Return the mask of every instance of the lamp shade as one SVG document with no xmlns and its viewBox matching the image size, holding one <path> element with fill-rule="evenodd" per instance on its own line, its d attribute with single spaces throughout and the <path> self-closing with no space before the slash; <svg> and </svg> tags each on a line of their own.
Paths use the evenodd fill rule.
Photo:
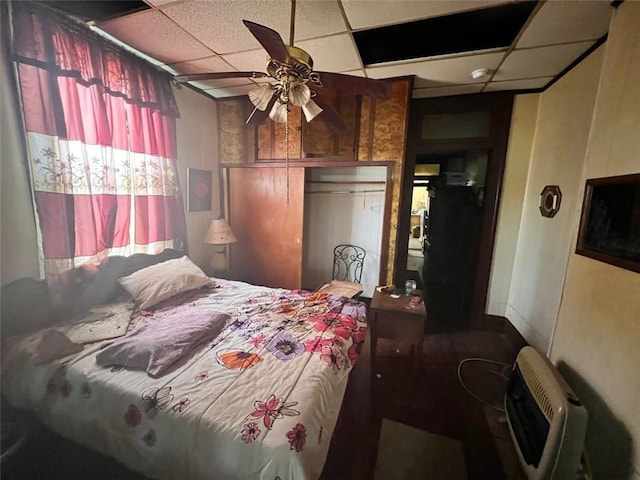
<svg viewBox="0 0 640 480">
<path fill-rule="evenodd" d="M 220 218 L 212 221 L 204 239 L 204 243 L 219 245 L 233 243 L 237 241 L 236 237 L 228 224 L 224 219 Z"/>
</svg>

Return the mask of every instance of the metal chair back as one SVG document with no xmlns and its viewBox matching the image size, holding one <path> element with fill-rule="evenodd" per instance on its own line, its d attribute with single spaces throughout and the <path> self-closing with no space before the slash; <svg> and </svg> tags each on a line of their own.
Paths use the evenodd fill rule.
<svg viewBox="0 0 640 480">
<path fill-rule="evenodd" d="M 361 247 L 354 245 L 341 244 L 334 247 L 334 257 L 332 279 L 352 282 L 361 283 L 362 271 L 366 254 L 365 250 Z"/>
</svg>

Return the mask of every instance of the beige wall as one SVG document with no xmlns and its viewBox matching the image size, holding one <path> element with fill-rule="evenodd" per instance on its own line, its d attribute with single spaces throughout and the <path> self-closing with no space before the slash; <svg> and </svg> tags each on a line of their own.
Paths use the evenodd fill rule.
<svg viewBox="0 0 640 480">
<path fill-rule="evenodd" d="M 220 186 L 219 175 L 217 107 L 215 102 L 187 87 L 173 90 L 180 112 L 180 118 L 177 123 L 177 137 L 180 181 L 184 197 L 188 238 L 189 257 L 208 273 L 212 274 L 210 265 L 214 250 L 212 245 L 204 244 L 203 240 L 211 220 L 220 216 Z M 213 171 L 213 202 L 211 211 L 195 212 L 186 212 L 187 196 L 187 168 L 195 168 Z"/>
<path fill-rule="evenodd" d="M 496 314 L 503 312 L 530 343 L 549 355 L 590 412 L 587 443 L 596 480 L 640 480 L 640 288 L 640 274 L 574 254 L 585 180 L 591 178 L 640 172 L 640 2 L 624 2 L 614 14 L 607 42 L 564 77 L 539 96 L 539 102 L 532 96 L 516 96 L 487 311 Z M 538 195 L 546 184 L 559 184 L 563 194 L 561 210 L 553 219 L 542 218 L 538 210 Z"/>
<path fill-rule="evenodd" d="M 580 178 L 584 160 L 605 47 L 601 47 L 564 77 L 540 95 L 537 118 L 519 230 L 509 294 L 506 309 L 506 316 L 531 344 L 546 354 L 553 333 L 561 298 L 567 260 L 571 247 L 572 222 L 578 201 L 578 193 L 581 183 Z M 542 217 L 539 210 L 539 196 L 545 185 L 559 185 L 562 192 L 561 208 L 553 218 Z"/>
<path fill-rule="evenodd" d="M 20 133 L 22 129 L 21 122 L 14 96 L 11 67 L 7 63 L 5 48 L 2 48 L 0 70 L 0 218 L 0 260 L 2 285 L 21 277 L 39 277 L 38 256 L 34 217 L 26 168 L 23 161 L 25 157 Z"/>
<path fill-rule="evenodd" d="M 574 387 L 589 410 L 588 444 L 596 479 L 640 479 L 640 274 L 570 253 L 563 296 L 551 349 L 551 357 Z M 579 195 L 582 196 L 585 179 L 640 172 L 640 2 L 624 2 L 614 14 L 606 49 L 591 133 L 588 140 L 584 170 L 581 174 Z M 570 221 L 572 229 L 571 247 L 575 246 L 580 212 L 574 207 Z"/>
<path fill-rule="evenodd" d="M 539 104 L 539 94 L 517 95 L 514 101 L 502 191 L 487 302 L 487 313 L 494 315 L 504 316 L 506 311 L 520 225 L 534 136 Z"/>
</svg>

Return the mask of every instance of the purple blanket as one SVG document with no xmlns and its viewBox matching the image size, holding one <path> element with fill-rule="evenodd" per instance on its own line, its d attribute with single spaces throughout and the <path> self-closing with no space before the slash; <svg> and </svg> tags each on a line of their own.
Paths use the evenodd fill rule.
<svg viewBox="0 0 640 480">
<path fill-rule="evenodd" d="M 169 368 L 175 365 L 186 356 L 198 345 L 214 338 L 230 323 L 231 317 L 225 313 L 214 311 L 205 311 L 193 309 L 180 309 L 159 319 L 151 319 L 149 323 L 127 337 L 123 337 L 107 345 L 98 354 L 96 358 L 97 363 L 102 366 L 113 365 L 118 365 L 133 369 L 146 370 L 151 377 L 158 377 L 168 372 Z"/>
</svg>

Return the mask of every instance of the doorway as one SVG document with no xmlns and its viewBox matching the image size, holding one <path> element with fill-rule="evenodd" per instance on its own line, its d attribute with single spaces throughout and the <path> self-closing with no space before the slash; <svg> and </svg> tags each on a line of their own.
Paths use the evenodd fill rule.
<svg viewBox="0 0 640 480">
<path fill-rule="evenodd" d="M 429 300 L 429 314 L 434 320 L 446 318 L 446 322 L 439 322 L 443 326 L 454 328 L 465 325 L 469 316 L 477 265 L 480 230 L 482 223 L 484 196 L 489 155 L 488 149 L 470 149 L 425 153 L 416 155 L 416 172 L 424 171 L 424 164 L 433 174 L 427 177 L 414 173 L 413 197 L 418 199 L 417 206 L 422 206 L 421 193 L 425 192 L 424 209 L 419 212 L 422 229 L 421 247 L 422 261 L 418 272 Z M 416 263 L 412 246 L 416 246 L 413 228 L 410 236 L 406 270 L 411 269 Z"/>
<path fill-rule="evenodd" d="M 442 98 L 413 100 L 411 109 L 398 234 L 398 247 L 395 272 L 397 285 L 409 278 L 417 278 L 424 291 L 428 307 L 428 329 L 449 330 L 469 327 L 482 328 L 490 271 L 513 96 L 509 94 L 485 94 Z"/>
</svg>

